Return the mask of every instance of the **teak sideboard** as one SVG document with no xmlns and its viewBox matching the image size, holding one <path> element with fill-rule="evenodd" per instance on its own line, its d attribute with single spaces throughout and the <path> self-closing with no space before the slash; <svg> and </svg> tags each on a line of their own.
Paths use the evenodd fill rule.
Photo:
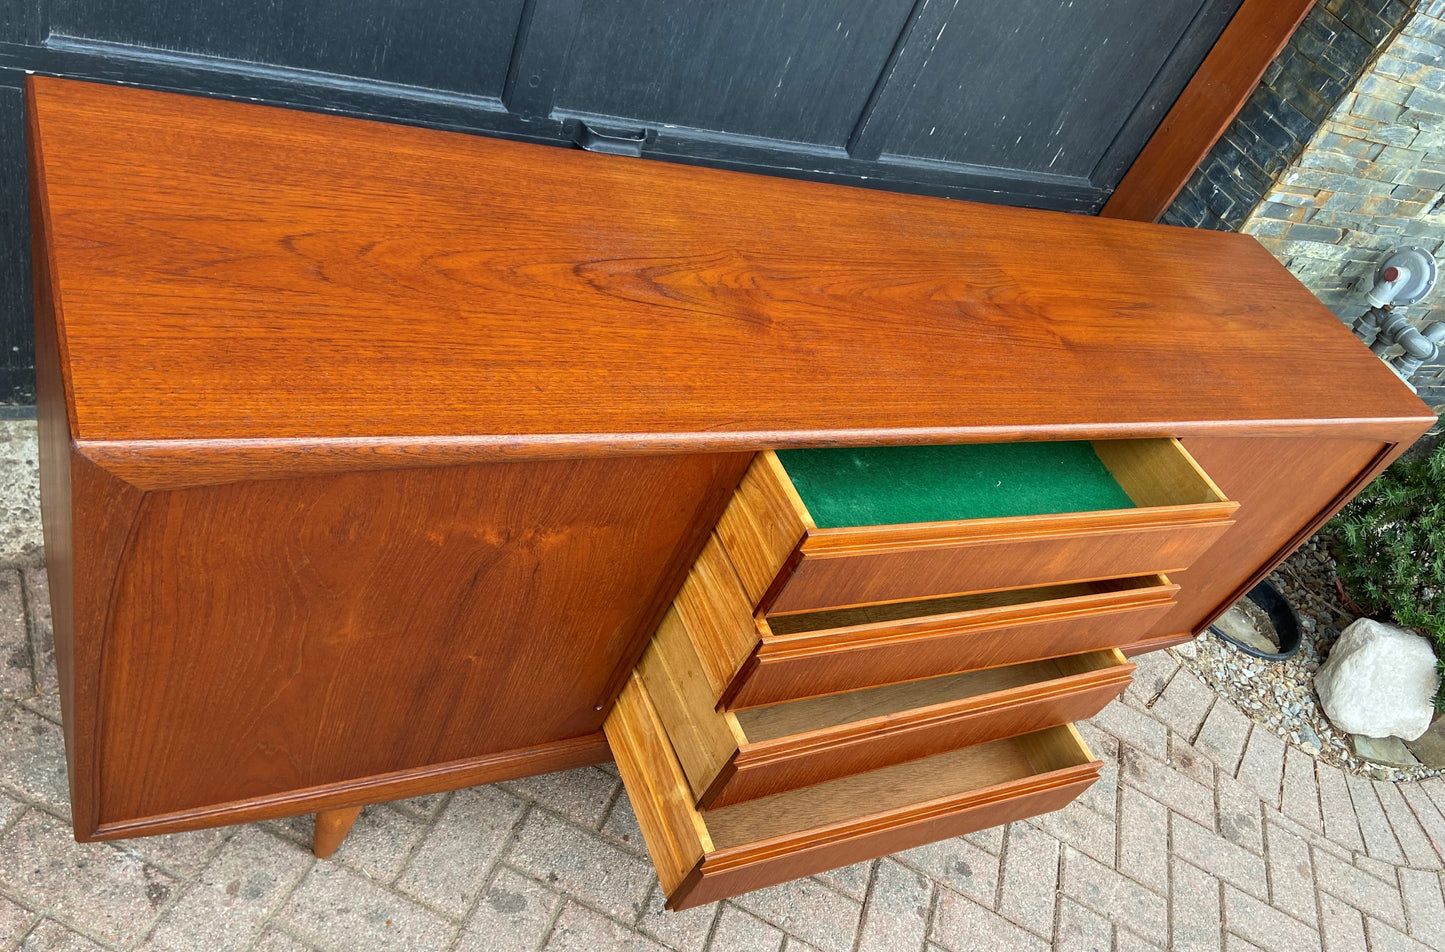
<svg viewBox="0 0 1445 952">
<path fill-rule="evenodd" d="M 315 811 L 319 854 L 335 848 L 360 805 L 615 759 L 673 908 L 1060 807 L 1096 778 L 1099 766 L 1073 729 L 1128 684 L 1131 654 L 1174 644 L 1202 630 L 1435 421 L 1428 409 L 1252 238 L 784 180 L 34 76 L 28 87 L 43 508 L 75 832 L 80 840 L 131 837 Z"/>
</svg>

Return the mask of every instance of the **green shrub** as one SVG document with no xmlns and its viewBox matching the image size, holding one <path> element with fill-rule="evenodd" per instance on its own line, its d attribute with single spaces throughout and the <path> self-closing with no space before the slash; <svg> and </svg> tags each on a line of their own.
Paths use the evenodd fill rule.
<svg viewBox="0 0 1445 952">
<path fill-rule="evenodd" d="M 1420 631 L 1433 641 L 1445 675 L 1445 442 L 1427 455 L 1402 457 L 1366 488 L 1327 527 L 1342 583 L 1350 596 L 1365 612 Z M 1445 678 L 1436 700 L 1437 707 L 1445 711 Z"/>
</svg>

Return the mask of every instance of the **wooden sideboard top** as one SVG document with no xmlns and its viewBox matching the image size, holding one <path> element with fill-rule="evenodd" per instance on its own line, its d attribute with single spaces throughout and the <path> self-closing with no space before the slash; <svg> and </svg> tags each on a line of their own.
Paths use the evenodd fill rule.
<svg viewBox="0 0 1445 952">
<path fill-rule="evenodd" d="M 512 453 L 975 439 L 1076 431 L 1081 434 L 1217 432 L 1221 423 L 1300 433 L 1366 420 L 1398 422 L 1401 433 L 1421 431 L 1433 418 L 1419 401 L 1251 237 L 1010 208 L 773 178 L 132 89 L 36 77 L 28 84 L 34 196 L 59 320 L 72 436 L 84 442 L 450 439 Z"/>
</svg>

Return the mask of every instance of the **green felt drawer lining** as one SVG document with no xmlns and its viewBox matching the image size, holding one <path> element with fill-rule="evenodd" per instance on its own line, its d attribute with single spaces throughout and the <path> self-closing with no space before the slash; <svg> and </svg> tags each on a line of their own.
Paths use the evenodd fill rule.
<svg viewBox="0 0 1445 952">
<path fill-rule="evenodd" d="M 898 524 L 1135 508 L 1135 504 L 1114 479 L 1088 441 L 784 450 L 776 453 L 818 528 Z"/>
</svg>

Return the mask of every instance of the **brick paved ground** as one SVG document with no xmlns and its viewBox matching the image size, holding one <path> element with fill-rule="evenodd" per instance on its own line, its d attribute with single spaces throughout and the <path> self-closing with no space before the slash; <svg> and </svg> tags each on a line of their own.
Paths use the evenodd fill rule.
<svg viewBox="0 0 1445 952">
<path fill-rule="evenodd" d="M 309 818 L 111 844 L 77 845 L 71 838 L 43 569 L 0 567 L 0 951 L 126 949 L 277 952 L 391 950 L 779 950 L 824 952 L 934 950 L 1263 950 L 1267 952 L 1445 950 L 1441 868 L 1445 845 L 1445 782 L 1397 786 L 1349 777 L 1309 758 L 1250 721 L 1164 655 L 1145 656 L 1131 691 L 1080 730 L 1106 765 L 1102 781 L 1066 810 L 679 914 L 665 912 L 626 797 L 612 768 L 586 769 L 368 808 L 333 861 L 317 861 L 308 853 Z M 34 526 L 0 528 L 23 562 Z M 34 511 L 14 499 L 0 458 L 0 511 Z M 0 425 L 0 449 L 28 444 Z"/>
</svg>

